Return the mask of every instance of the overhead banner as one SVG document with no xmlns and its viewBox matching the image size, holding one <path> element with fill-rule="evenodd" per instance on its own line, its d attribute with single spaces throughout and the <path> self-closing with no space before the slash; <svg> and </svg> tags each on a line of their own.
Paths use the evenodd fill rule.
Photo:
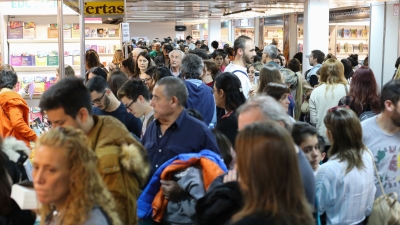
<svg viewBox="0 0 400 225">
<path fill-rule="evenodd" d="M 110 0 L 108 1 L 85 1 L 84 6 L 84 13 L 86 17 L 123 17 L 124 15 L 124 1 L 117 0 L 115 1 Z M 79 6 L 79 4 L 77 0 L 64 0 L 64 4 L 68 6 L 72 9 L 78 13 L 80 13 Z"/>
<path fill-rule="evenodd" d="M 361 8 L 341 9 L 330 10 L 329 15 L 329 22 L 340 22 L 345 21 L 364 20 L 369 20 L 370 16 L 370 7 L 363 7 Z"/>
</svg>

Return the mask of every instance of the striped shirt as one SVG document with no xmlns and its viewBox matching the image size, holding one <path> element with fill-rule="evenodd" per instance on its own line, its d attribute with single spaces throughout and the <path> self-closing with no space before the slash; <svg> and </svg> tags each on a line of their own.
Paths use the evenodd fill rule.
<svg viewBox="0 0 400 225">
<path fill-rule="evenodd" d="M 320 215 L 326 212 L 327 220 L 327 225 L 346 225 L 357 224 L 363 221 L 371 212 L 374 200 L 376 189 L 374 182 L 374 170 L 372 156 L 365 150 L 362 157 L 364 168 L 360 170 L 355 167 L 348 173 L 346 175 L 347 162 L 345 161 L 340 162 L 336 155 L 332 156 L 329 161 L 322 165 L 319 169 L 316 176 L 316 193 L 319 204 L 319 208 L 318 210 Z"/>
</svg>

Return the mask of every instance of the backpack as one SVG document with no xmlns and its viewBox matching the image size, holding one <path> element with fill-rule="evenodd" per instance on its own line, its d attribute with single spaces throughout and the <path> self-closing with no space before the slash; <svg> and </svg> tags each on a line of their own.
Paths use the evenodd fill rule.
<svg viewBox="0 0 400 225">
<path fill-rule="evenodd" d="M 360 122 L 361 122 L 376 115 L 374 112 L 370 111 L 366 111 L 362 113 L 361 113 L 359 117 Z"/>
</svg>

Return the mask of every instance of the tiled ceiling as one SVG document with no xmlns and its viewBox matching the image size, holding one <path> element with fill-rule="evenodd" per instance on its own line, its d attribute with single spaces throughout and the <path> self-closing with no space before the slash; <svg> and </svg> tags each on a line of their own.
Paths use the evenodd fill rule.
<svg viewBox="0 0 400 225">
<path fill-rule="evenodd" d="M 197 1 L 191 0 L 154 0 L 150 1 L 146 0 L 127 0 L 127 17 L 129 21 L 135 21 L 139 22 L 143 21 L 189 22 L 196 22 L 207 21 L 208 18 L 215 17 L 227 20 L 234 18 L 247 18 L 280 14 L 294 12 L 302 12 L 303 10 L 305 0 L 201 0 Z M 330 7 L 333 8 L 366 5 L 377 2 L 383 2 L 386 0 L 330 0 Z M 234 12 L 246 9 L 247 7 L 253 10 L 227 16 L 223 16 L 224 13 Z"/>
</svg>

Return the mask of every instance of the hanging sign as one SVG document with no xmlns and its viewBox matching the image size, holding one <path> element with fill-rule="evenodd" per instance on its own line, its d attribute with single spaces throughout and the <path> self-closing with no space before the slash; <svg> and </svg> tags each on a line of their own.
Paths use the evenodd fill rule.
<svg viewBox="0 0 400 225">
<path fill-rule="evenodd" d="M 329 15 L 329 22 L 349 21 L 358 20 L 369 19 L 370 17 L 370 7 L 364 7 L 360 8 L 342 9 L 340 9 L 330 10 Z"/>
<path fill-rule="evenodd" d="M 84 6 L 84 12 L 86 17 L 100 17 L 104 16 L 106 17 L 115 16 L 122 17 L 124 14 L 124 1 L 116 0 L 110 0 L 108 1 L 85 1 Z M 77 0 L 64 0 L 64 4 L 68 6 L 75 11 L 79 13 L 80 12 L 79 8 L 79 4 Z"/>
<path fill-rule="evenodd" d="M 122 41 L 125 42 L 129 42 L 130 40 L 129 24 L 130 23 L 121 23 L 122 31 Z"/>
</svg>

